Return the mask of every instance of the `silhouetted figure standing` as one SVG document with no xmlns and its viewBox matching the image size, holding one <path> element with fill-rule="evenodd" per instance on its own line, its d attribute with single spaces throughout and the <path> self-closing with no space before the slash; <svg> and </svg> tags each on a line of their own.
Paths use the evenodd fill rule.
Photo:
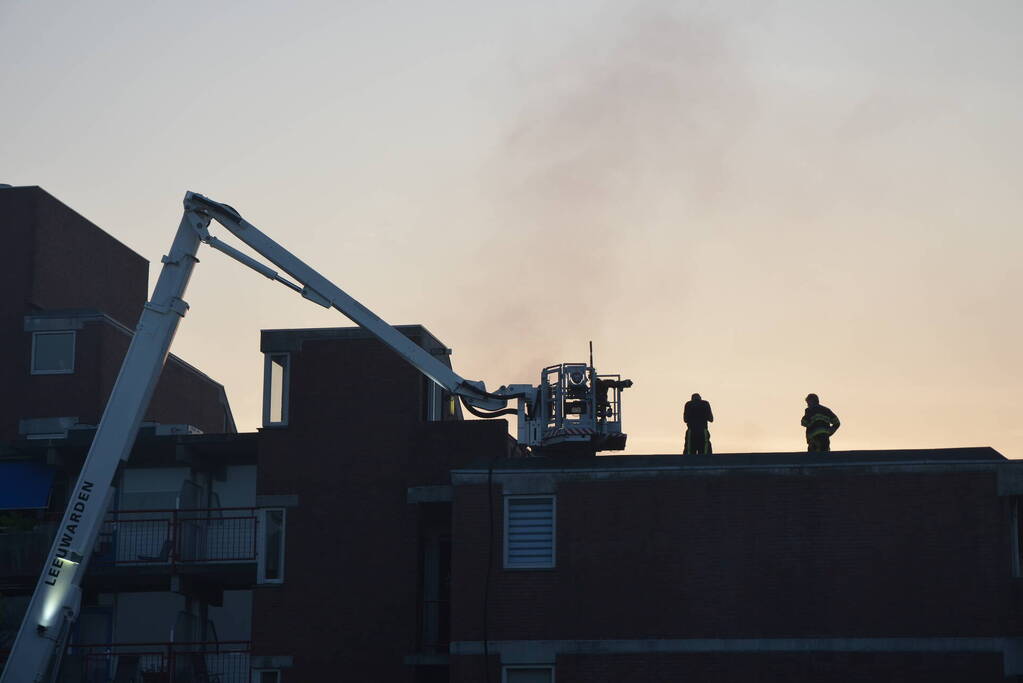
<svg viewBox="0 0 1023 683">
<path fill-rule="evenodd" d="M 830 437 L 840 428 L 840 421 L 833 411 L 820 404 L 818 396 L 812 393 L 806 396 L 807 407 L 800 423 L 806 428 L 806 436 L 808 447 L 808 452 L 830 452 Z"/>
<path fill-rule="evenodd" d="M 698 393 L 693 393 L 691 400 L 684 405 L 684 421 L 687 426 L 685 437 L 684 454 L 712 454 L 712 449 L 708 427 L 708 422 L 713 422 L 714 418 L 709 402 L 702 399 Z"/>
</svg>

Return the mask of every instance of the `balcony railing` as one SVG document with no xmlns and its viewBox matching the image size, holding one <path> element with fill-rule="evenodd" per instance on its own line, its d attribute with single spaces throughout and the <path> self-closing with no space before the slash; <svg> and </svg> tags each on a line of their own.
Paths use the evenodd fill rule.
<svg viewBox="0 0 1023 683">
<path fill-rule="evenodd" d="M 250 683 L 250 644 L 247 640 L 226 642 L 160 643 L 72 645 L 62 661 L 62 679 L 84 683 L 113 683 L 117 681 L 130 681 L 143 683 Z"/>
<path fill-rule="evenodd" d="M 256 561 L 258 516 L 256 508 L 211 508 L 190 510 L 122 510 L 111 512 L 103 524 L 92 561 L 93 566 L 128 565 L 159 565 L 217 563 L 240 563 Z"/>
<path fill-rule="evenodd" d="M 108 513 L 100 532 L 90 567 L 231 563 L 250 563 L 256 561 L 258 516 L 256 507 L 180 510 L 119 510 Z M 57 521 L 38 523 L 32 531 L 0 532 L 0 588 L 20 577 L 37 575 L 42 567 L 58 526 Z"/>
</svg>

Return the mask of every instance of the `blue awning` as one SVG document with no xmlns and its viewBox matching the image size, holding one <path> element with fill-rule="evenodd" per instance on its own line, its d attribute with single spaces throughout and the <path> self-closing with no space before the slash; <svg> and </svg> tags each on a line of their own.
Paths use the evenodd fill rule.
<svg viewBox="0 0 1023 683">
<path fill-rule="evenodd" d="M 55 472 L 54 468 L 39 463 L 24 461 L 13 461 L 9 462 L 0 462 L 0 510 L 25 509 L 38 509 L 47 507 Z"/>
</svg>

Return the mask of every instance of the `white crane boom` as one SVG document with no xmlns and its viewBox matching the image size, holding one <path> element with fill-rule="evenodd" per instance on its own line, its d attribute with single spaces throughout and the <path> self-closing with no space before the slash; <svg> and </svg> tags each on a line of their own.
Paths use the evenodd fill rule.
<svg viewBox="0 0 1023 683">
<path fill-rule="evenodd" d="M 185 211 L 169 254 L 163 258 L 163 267 L 151 300 L 146 304 L 78 479 L 69 496 L 69 501 L 11 652 L 0 683 L 48 682 L 55 679 L 69 632 L 80 606 L 80 585 L 109 504 L 114 478 L 121 461 L 128 458 L 178 325 L 188 307 L 182 298 L 195 263 L 201 234 L 195 229 L 196 219 L 208 226 L 209 219 Z"/>
<path fill-rule="evenodd" d="M 191 211 L 205 218 L 205 224 L 200 227 L 201 220 L 195 221 L 202 241 L 271 279 L 284 283 L 311 301 L 327 308 L 333 307 L 378 338 L 428 377 L 451 393 L 464 398 L 484 410 L 496 410 L 505 406 L 511 395 L 501 397 L 487 393 L 482 382 L 467 381 L 338 287 L 243 218 L 232 207 L 215 202 L 201 195 L 189 192 L 185 199 L 186 214 Z M 295 284 L 208 233 L 209 218 L 214 219 L 247 245 L 295 279 L 301 286 Z"/>
<path fill-rule="evenodd" d="M 540 385 L 509 385 L 489 394 L 482 382 L 466 380 L 248 222 L 233 208 L 188 191 L 184 200 L 184 212 L 169 254 L 162 258 L 163 266 L 152 297 L 144 309 L 56 535 L 6 665 L 0 683 L 49 683 L 55 680 L 71 626 L 79 611 L 82 581 L 114 489 L 113 484 L 120 462 L 128 459 L 179 323 L 188 308 L 183 298 L 201 242 L 207 244 L 273 280 L 282 283 L 316 304 L 336 309 L 368 331 L 465 404 L 473 414 L 488 418 L 517 412 L 520 444 L 530 447 L 562 447 L 580 445 L 593 451 L 624 448 L 625 438 L 620 426 L 620 390 L 632 384 L 615 376 L 598 376 L 590 363 L 561 364 L 543 369 Z M 288 274 L 296 283 L 209 234 L 210 221 L 215 220 L 251 248 Z M 504 408 L 509 400 L 518 401 L 515 409 Z"/>
</svg>

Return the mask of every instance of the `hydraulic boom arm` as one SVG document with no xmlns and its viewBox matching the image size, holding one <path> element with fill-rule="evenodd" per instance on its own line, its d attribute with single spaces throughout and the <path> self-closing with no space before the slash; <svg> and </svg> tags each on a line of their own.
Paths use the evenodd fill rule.
<svg viewBox="0 0 1023 683">
<path fill-rule="evenodd" d="M 183 299 L 201 241 L 274 280 L 279 281 L 321 306 L 333 307 L 376 336 L 431 379 L 471 405 L 484 410 L 498 410 L 521 395 L 508 391 L 506 396 L 488 393 L 482 383 L 465 380 L 241 217 L 236 210 L 189 191 L 184 198 L 184 213 L 169 254 L 162 259 L 163 267 L 150 302 L 146 304 L 57 533 L 2 676 L 0 683 L 50 682 L 55 679 L 71 627 L 80 607 L 81 582 L 113 493 L 113 482 L 120 462 L 128 458 L 179 323 L 189 307 Z M 296 284 L 209 234 L 210 220 L 217 220 L 246 244 L 302 284 Z"/>
<path fill-rule="evenodd" d="M 185 197 L 186 216 L 193 214 L 196 227 L 202 241 L 271 279 L 283 283 L 311 301 L 327 308 L 334 308 L 378 338 L 424 374 L 452 394 L 463 398 L 471 404 L 485 410 L 496 410 L 504 407 L 509 399 L 518 397 L 515 393 L 491 394 L 486 391 L 484 383 L 465 380 L 367 308 L 248 222 L 232 207 L 215 202 L 201 195 L 190 192 Z M 301 286 L 294 283 L 209 234 L 208 227 L 211 218 L 225 227 L 239 239 L 296 280 Z"/>
<path fill-rule="evenodd" d="M 188 308 L 182 298 L 195 263 L 200 237 L 195 224 L 196 216 L 186 210 L 168 255 L 163 258 L 163 267 L 151 300 L 146 304 L 78 479 L 69 496 L 69 501 L 3 673 L 0 683 L 49 682 L 55 680 L 71 626 L 78 613 L 80 602 L 80 586 L 113 492 L 113 481 L 121 461 L 128 458 L 179 322 Z M 210 220 L 199 217 L 199 223 Z"/>
<path fill-rule="evenodd" d="M 79 611 L 82 580 L 114 491 L 113 483 L 120 463 L 129 456 L 177 328 L 189 306 L 182 300 L 202 242 L 324 307 L 335 308 L 398 353 L 422 373 L 460 399 L 474 415 L 485 417 L 518 414 L 519 442 L 527 447 L 560 448 L 581 447 L 589 452 L 624 449 L 626 435 L 621 432 L 620 390 L 633 384 L 614 375 L 597 375 L 592 362 L 555 365 L 542 370 L 540 385 L 510 385 L 490 394 L 482 382 L 466 380 L 252 225 L 231 207 L 188 191 L 184 200 L 184 211 L 170 253 L 162 258 L 163 266 L 151 300 L 144 307 L 143 312 L 55 538 L 2 676 L 0 683 L 50 683 L 56 678 L 71 626 Z M 214 220 L 293 279 L 289 279 L 210 234 L 208 228 Z M 509 401 L 516 401 L 516 408 L 506 407 Z"/>
</svg>

